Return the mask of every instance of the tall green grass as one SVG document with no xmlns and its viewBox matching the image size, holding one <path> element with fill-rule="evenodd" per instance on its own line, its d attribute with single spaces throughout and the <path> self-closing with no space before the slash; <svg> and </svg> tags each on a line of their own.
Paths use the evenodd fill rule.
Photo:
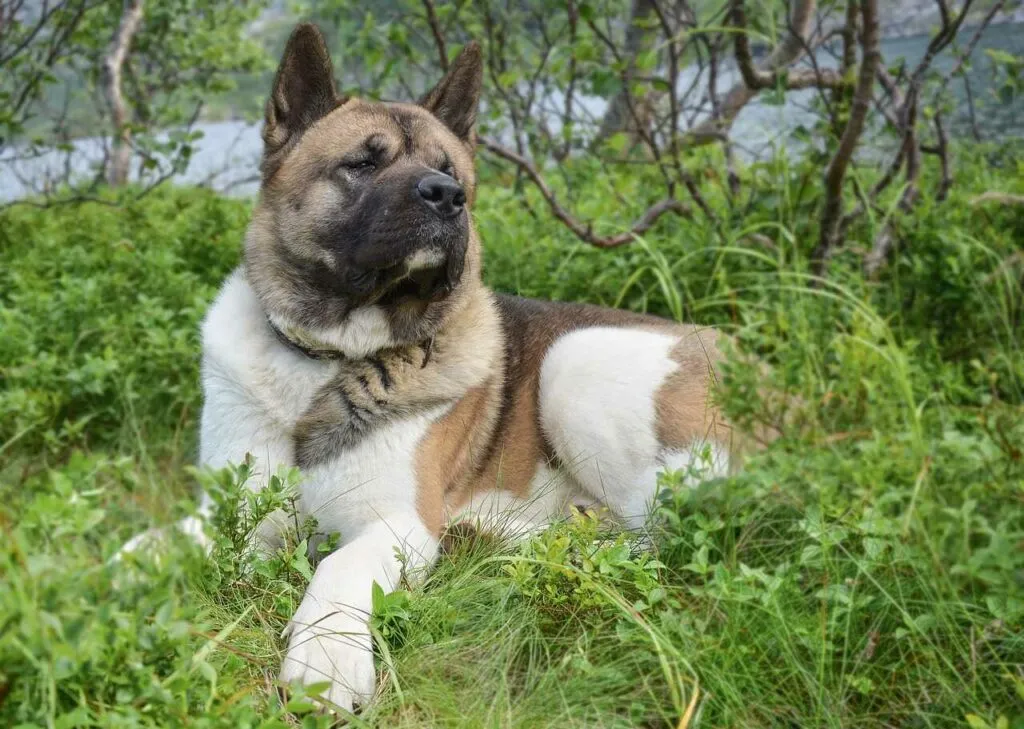
<svg viewBox="0 0 1024 729">
<path fill-rule="evenodd" d="M 373 620 L 380 654 L 381 694 L 351 725 L 393 727 L 677 727 L 1024 726 L 1024 356 L 1022 352 L 1024 213 L 1010 208 L 969 206 L 969 195 L 987 189 L 1024 191 L 1020 156 L 965 154 L 959 188 L 944 206 L 923 205 L 913 221 L 898 222 L 901 244 L 879 281 L 865 281 L 856 263 L 876 228 L 871 220 L 855 231 L 824 283 L 806 275 L 818 200 L 799 167 L 782 161 L 748 171 L 749 187 L 730 204 L 724 191 L 708 194 L 720 220 L 667 219 L 645 238 L 615 251 L 589 250 L 541 214 L 542 201 L 503 178 L 487 177 L 475 215 L 486 247 L 486 280 L 498 289 L 542 297 L 614 305 L 723 327 L 737 342 L 718 395 L 733 419 L 748 425 L 786 422 L 785 435 L 734 477 L 683 490 L 680 474 L 664 474 L 652 551 L 583 516 L 517 545 L 480 537 L 461 539 L 421 586 L 379 599 Z M 165 189 L 126 209 L 97 205 L 43 212 L 15 208 L 0 217 L 0 531 L 0 725 L 25 727 L 328 726 L 301 694 L 282 698 L 272 689 L 283 646 L 277 636 L 299 601 L 310 568 L 300 534 L 274 559 L 241 565 L 233 549 L 253 525 L 228 518 L 244 473 L 196 474 L 190 470 L 199 405 L 197 323 L 223 277 L 236 264 L 250 204 L 197 190 Z M 110 562 L 118 545 L 142 527 L 187 513 L 196 479 L 205 479 L 223 503 L 217 551 L 209 562 L 179 544 L 159 564 Z M 633 215 L 627 192 L 644 184 L 634 172 L 613 195 L 580 168 L 571 179 L 581 205 L 611 229 Z M 289 503 L 287 478 L 263 497 L 261 509 Z M 748 364 L 752 353 L 773 365 L 769 373 Z"/>
</svg>

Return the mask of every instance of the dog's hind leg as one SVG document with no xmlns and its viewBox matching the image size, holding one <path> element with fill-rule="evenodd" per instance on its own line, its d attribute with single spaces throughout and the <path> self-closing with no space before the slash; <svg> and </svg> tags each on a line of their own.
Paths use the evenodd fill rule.
<svg viewBox="0 0 1024 729">
<path fill-rule="evenodd" d="M 643 527 L 651 512 L 657 489 L 657 473 L 667 469 L 683 469 L 691 482 L 726 475 L 730 466 L 729 431 L 709 402 L 715 363 L 719 358 L 714 333 L 685 327 L 657 329 L 595 327 L 573 331 L 556 341 L 545 356 L 540 377 L 540 417 L 544 434 L 562 465 L 583 491 L 602 502 L 631 529 Z"/>
</svg>

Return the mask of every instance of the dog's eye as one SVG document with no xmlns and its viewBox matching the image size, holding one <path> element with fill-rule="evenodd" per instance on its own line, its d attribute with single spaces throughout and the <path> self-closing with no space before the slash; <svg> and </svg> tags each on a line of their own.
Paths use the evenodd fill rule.
<svg viewBox="0 0 1024 729">
<path fill-rule="evenodd" d="M 441 173 L 453 177 L 455 177 L 454 169 L 450 161 L 446 159 L 438 168 Z"/>
<path fill-rule="evenodd" d="M 372 159 L 363 159 L 347 160 L 341 163 L 341 167 L 346 170 L 352 172 L 366 172 L 376 170 L 376 165 Z"/>
</svg>

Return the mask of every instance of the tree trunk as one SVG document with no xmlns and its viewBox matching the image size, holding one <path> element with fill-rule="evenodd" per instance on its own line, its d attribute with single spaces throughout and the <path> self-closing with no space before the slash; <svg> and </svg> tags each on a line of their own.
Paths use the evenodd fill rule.
<svg viewBox="0 0 1024 729">
<path fill-rule="evenodd" d="M 129 52 L 132 39 L 140 27 L 143 17 L 143 0 L 124 0 L 121 19 L 112 39 L 103 67 L 103 81 L 105 93 L 111 112 L 113 138 L 111 158 L 108 165 L 107 178 L 110 185 L 117 186 L 123 185 L 128 181 L 131 157 L 131 130 L 128 117 L 128 110 L 122 91 L 122 71 Z"/>
</svg>

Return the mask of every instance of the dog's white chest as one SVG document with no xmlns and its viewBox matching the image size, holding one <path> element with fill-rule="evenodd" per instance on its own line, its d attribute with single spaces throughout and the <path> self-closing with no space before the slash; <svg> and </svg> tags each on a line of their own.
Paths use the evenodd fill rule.
<svg viewBox="0 0 1024 729">
<path fill-rule="evenodd" d="M 217 299 L 211 307 L 203 324 L 203 381 L 206 409 L 222 411 L 215 419 L 230 422 L 233 414 L 239 418 L 258 419 L 263 430 L 290 435 L 295 423 L 307 409 L 315 394 L 335 373 L 334 363 L 311 360 L 281 346 L 272 332 L 256 297 L 240 272 L 236 271 L 225 283 Z"/>
<path fill-rule="evenodd" d="M 257 471 L 264 476 L 295 463 L 293 436 L 297 421 L 307 412 L 316 394 L 338 373 L 336 363 L 309 359 L 282 346 L 267 325 L 261 306 L 239 272 L 229 278 L 208 314 L 203 327 L 204 360 L 203 365 L 204 404 L 201 443 L 201 463 L 216 467 L 239 461 L 249 452 L 257 459 Z M 416 448 L 428 429 L 448 408 L 443 406 L 390 422 L 369 434 L 356 445 L 304 472 L 300 488 L 300 506 L 305 515 L 316 517 L 321 532 L 341 532 L 344 539 L 368 520 L 416 505 Z"/>
<path fill-rule="evenodd" d="M 448 410 L 448 406 L 441 406 L 390 423 L 365 438 L 353 447 L 345 450 L 333 458 L 308 470 L 304 475 L 302 487 L 302 508 L 304 513 L 315 518 L 321 532 L 340 532 L 343 540 L 353 536 L 352 532 L 362 525 L 401 511 L 415 510 L 417 491 L 416 463 L 418 446 L 430 426 Z"/>
</svg>

